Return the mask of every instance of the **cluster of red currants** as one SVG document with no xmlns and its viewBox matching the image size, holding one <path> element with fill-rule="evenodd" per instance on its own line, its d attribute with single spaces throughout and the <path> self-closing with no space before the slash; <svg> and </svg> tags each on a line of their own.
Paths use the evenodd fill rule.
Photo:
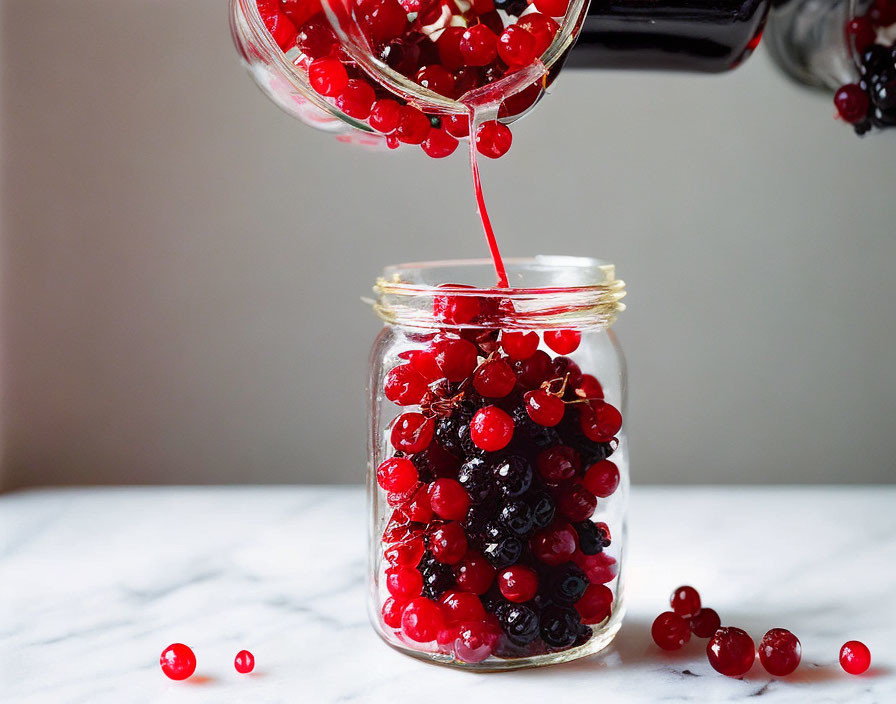
<svg viewBox="0 0 896 704">
<path fill-rule="evenodd" d="M 188 679 L 195 671 L 197 662 L 193 649 L 181 643 L 174 643 L 165 648 L 160 657 L 160 665 L 164 674 L 171 679 L 178 681 Z M 238 673 L 245 674 L 252 672 L 255 666 L 254 654 L 247 650 L 242 650 L 235 656 L 234 667 Z"/>
</svg>

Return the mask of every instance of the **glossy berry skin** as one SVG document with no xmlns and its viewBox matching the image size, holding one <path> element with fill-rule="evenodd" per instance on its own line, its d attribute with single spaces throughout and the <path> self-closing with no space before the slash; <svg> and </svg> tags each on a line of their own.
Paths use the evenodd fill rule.
<svg viewBox="0 0 896 704">
<path fill-rule="evenodd" d="M 575 604 L 575 608 L 579 612 L 582 622 L 587 625 L 593 625 L 601 623 L 610 615 L 614 598 L 611 590 L 603 584 L 593 584 L 588 586 L 583 595 Z"/>
<path fill-rule="evenodd" d="M 403 566 L 416 567 L 420 562 L 425 551 L 425 544 L 422 535 L 417 536 L 411 536 L 401 541 L 387 547 L 384 551 L 384 559 L 393 567 Z"/>
<path fill-rule="evenodd" d="M 620 474 L 617 465 L 609 460 L 604 460 L 590 466 L 586 472 L 583 481 L 583 485 L 593 494 L 599 498 L 605 498 L 611 496 L 618 488 L 620 481 Z"/>
<path fill-rule="evenodd" d="M 546 15 L 537 13 L 530 13 L 520 17 L 515 26 L 525 29 L 535 37 L 536 43 L 535 49 L 537 56 L 541 56 L 548 49 L 559 29 L 558 23 Z"/>
<path fill-rule="evenodd" d="M 488 398 L 502 398 L 508 395 L 516 386 L 517 378 L 509 364 L 504 359 L 494 359 L 483 364 L 476 371 L 473 378 L 473 385 L 478 394 Z"/>
<path fill-rule="evenodd" d="M 724 675 L 731 677 L 740 677 L 750 670 L 756 658 L 756 647 L 750 636 L 742 629 L 731 627 L 725 627 L 717 630 L 708 643 L 706 651 L 711 666 L 717 671 Z"/>
<path fill-rule="evenodd" d="M 866 118 L 870 104 L 870 100 L 866 92 L 858 84 L 848 84 L 841 87 L 835 94 L 834 99 L 834 103 L 840 117 L 850 124 L 855 124 Z"/>
<path fill-rule="evenodd" d="M 569 4 L 569 0 L 535 0 L 534 4 L 537 10 L 547 16 L 554 17 L 561 17 L 565 15 Z"/>
<path fill-rule="evenodd" d="M 310 84 L 315 91 L 324 96 L 335 97 L 348 85 L 348 75 L 344 66 L 337 58 L 317 58 L 309 64 L 308 75 Z"/>
<path fill-rule="evenodd" d="M 841 647 L 839 655 L 839 661 L 841 666 L 848 674 L 859 675 L 867 671 L 871 663 L 871 655 L 870 651 L 866 645 L 859 641 L 849 641 Z"/>
<path fill-rule="evenodd" d="M 294 24 L 285 13 L 279 12 L 266 15 L 263 14 L 264 23 L 281 50 L 288 51 L 294 43 L 296 38 L 296 29 Z"/>
<path fill-rule="evenodd" d="M 428 390 L 427 380 L 423 378 L 411 364 L 400 364 L 389 371 L 384 380 L 384 393 L 388 400 L 400 406 L 418 405 Z"/>
<path fill-rule="evenodd" d="M 448 133 L 458 139 L 469 136 L 469 117 L 465 115 L 448 115 L 442 117 L 442 126 Z"/>
<path fill-rule="evenodd" d="M 651 628 L 651 635 L 654 641 L 660 648 L 670 651 L 682 648 L 690 639 L 691 633 L 689 623 L 683 618 L 673 612 L 662 612 L 654 621 Z"/>
<path fill-rule="evenodd" d="M 579 347 L 581 340 L 581 333 L 574 330 L 555 330 L 545 332 L 544 337 L 545 343 L 556 353 L 562 355 L 567 355 L 572 353 Z"/>
<path fill-rule="evenodd" d="M 432 127 L 430 121 L 424 113 L 415 107 L 408 105 L 404 105 L 399 107 L 399 119 L 394 134 L 400 142 L 408 144 L 421 144 L 427 137 Z"/>
<path fill-rule="evenodd" d="M 467 542 L 465 533 L 458 522 L 450 522 L 433 529 L 429 534 L 429 547 L 435 559 L 442 563 L 449 564 L 455 564 L 463 558 L 467 550 Z"/>
<path fill-rule="evenodd" d="M 443 96 L 454 97 L 455 81 L 454 75 L 449 70 L 438 64 L 433 65 L 425 66 L 418 71 L 415 78 L 416 82 L 423 87 Z"/>
<path fill-rule="evenodd" d="M 242 650 L 235 656 L 234 665 L 236 671 L 241 674 L 247 674 L 253 672 L 255 665 L 255 660 L 253 654 L 247 650 Z"/>
<path fill-rule="evenodd" d="M 525 332 L 515 332 L 503 331 L 501 337 L 501 346 L 504 351 L 511 359 L 516 361 L 528 359 L 536 352 L 539 344 L 539 338 L 537 333 L 533 331 Z"/>
<path fill-rule="evenodd" d="M 578 546 L 578 537 L 574 529 L 567 523 L 561 520 L 556 520 L 545 529 L 534 534 L 530 542 L 530 547 L 535 558 L 548 565 L 555 566 L 568 562 L 576 551 Z"/>
<path fill-rule="evenodd" d="M 408 23 L 406 12 L 396 0 L 364 0 L 358 4 L 356 15 L 361 26 L 365 30 L 373 45 L 378 45 L 402 35 Z"/>
<path fill-rule="evenodd" d="M 593 515 L 596 509 L 597 503 L 596 497 L 583 486 L 577 483 L 570 483 L 562 486 L 557 489 L 554 496 L 558 513 L 571 522 L 576 523 L 585 521 Z"/>
<path fill-rule="evenodd" d="M 709 638 L 720 628 L 721 624 L 720 618 L 717 612 L 713 609 L 703 607 L 690 618 L 690 625 L 692 633 L 696 636 L 702 638 Z"/>
<path fill-rule="evenodd" d="M 429 446 L 433 438 L 435 429 L 433 421 L 418 413 L 413 412 L 400 415 L 393 424 L 390 435 L 391 444 L 397 450 L 411 454 L 421 452 Z"/>
<path fill-rule="evenodd" d="M 459 625 L 454 642 L 454 652 L 458 660 L 468 663 L 475 663 L 482 662 L 490 656 L 498 640 L 498 634 L 494 628 L 484 621 L 469 621 Z"/>
<path fill-rule="evenodd" d="M 567 648 L 574 644 L 578 633 L 578 628 L 581 622 L 578 613 L 575 609 L 556 606 L 548 606 L 541 614 L 541 637 L 548 645 L 554 648 Z"/>
<path fill-rule="evenodd" d="M 533 479 L 533 471 L 531 465 L 525 458 L 514 455 L 506 458 L 493 467 L 492 476 L 502 495 L 508 498 L 514 498 L 523 495 L 531 486 Z"/>
<path fill-rule="evenodd" d="M 768 631 L 762 639 L 759 646 L 759 658 L 760 662 L 767 672 L 777 677 L 787 676 L 797 669 L 801 659 L 801 645 L 799 639 L 787 629 L 776 628 Z"/>
<path fill-rule="evenodd" d="M 321 13 L 309 20 L 299 29 L 296 41 L 298 47 L 304 54 L 312 59 L 316 59 L 326 56 L 332 52 L 337 43 L 336 37 L 325 17 Z"/>
<path fill-rule="evenodd" d="M 413 488 L 418 483 L 418 471 L 412 462 L 405 458 L 389 458 L 379 465 L 376 472 L 378 485 L 387 492 L 404 492 Z"/>
<path fill-rule="evenodd" d="M 440 61 L 442 66 L 448 70 L 455 71 L 459 69 L 465 65 L 465 59 L 460 49 L 460 45 L 466 30 L 462 27 L 448 26 L 441 34 L 436 43 Z"/>
<path fill-rule="evenodd" d="M 400 108 L 401 106 L 397 101 L 387 98 L 376 100 L 372 106 L 368 122 L 372 128 L 384 134 L 390 134 L 397 128 L 401 112 Z"/>
<path fill-rule="evenodd" d="M 442 612 L 448 624 L 463 622 L 480 621 L 486 618 L 486 613 L 481 601 L 476 595 L 468 592 L 451 590 L 444 593 L 438 602 L 442 605 Z"/>
<path fill-rule="evenodd" d="M 439 320 L 451 325 L 465 325 L 474 321 L 480 315 L 482 307 L 479 297 L 467 295 L 458 294 L 435 295 L 433 299 L 433 315 Z M 458 285 L 453 285 L 452 288 L 465 288 Z"/>
<path fill-rule="evenodd" d="M 459 51 L 465 66 L 485 66 L 494 61 L 497 55 L 497 37 L 493 31 L 483 24 L 477 24 L 464 31 L 459 42 Z"/>
<path fill-rule="evenodd" d="M 431 483 L 428 489 L 429 502 L 432 509 L 441 518 L 452 521 L 459 521 L 465 517 L 470 506 L 470 499 L 463 487 L 457 480 L 446 478 L 441 478 Z"/>
<path fill-rule="evenodd" d="M 504 30 L 499 37 L 497 46 L 498 54 L 503 61 L 510 67 L 523 67 L 532 64 L 537 57 L 535 37 L 525 29 L 512 25 Z"/>
<path fill-rule="evenodd" d="M 539 389 L 525 393 L 524 397 L 527 413 L 532 420 L 545 427 L 554 427 L 559 424 L 563 417 L 565 410 L 565 404 L 560 398 L 543 389 Z"/>
<path fill-rule="evenodd" d="M 421 574 L 417 569 L 412 567 L 402 566 L 387 569 L 385 574 L 387 591 L 397 599 L 406 601 L 421 594 L 423 587 L 423 578 Z"/>
<path fill-rule="evenodd" d="M 476 131 L 476 146 L 479 153 L 489 158 L 496 159 L 507 153 L 512 145 L 512 134 L 509 128 L 505 125 L 494 120 L 483 122 Z"/>
<path fill-rule="evenodd" d="M 477 361 L 477 351 L 475 345 L 465 339 L 445 338 L 433 342 L 429 349 L 438 368 L 444 377 L 453 382 L 463 381 L 474 371 Z"/>
<path fill-rule="evenodd" d="M 520 537 L 524 537 L 530 534 L 534 527 L 534 515 L 531 505 L 520 499 L 506 502 L 501 508 L 499 515 L 499 520 L 511 533 Z"/>
<path fill-rule="evenodd" d="M 160 665 L 164 674 L 171 679 L 177 681 L 184 680 L 191 676 L 195 671 L 196 667 L 196 660 L 195 655 L 189 647 L 180 643 L 174 643 L 165 648 L 161 654 L 160 659 Z"/>
<path fill-rule="evenodd" d="M 538 577 L 534 570 L 524 566 L 516 565 L 505 569 L 498 574 L 497 580 L 499 589 L 504 598 L 513 603 L 521 603 L 529 601 L 536 596 L 538 588 Z"/>
<path fill-rule="evenodd" d="M 565 445 L 560 445 L 543 450 L 536 458 L 537 469 L 543 481 L 550 485 L 557 485 L 572 479 L 577 473 L 581 464 L 578 455 L 574 449 Z"/>
<path fill-rule="evenodd" d="M 514 363 L 514 368 L 518 375 L 519 381 L 522 386 L 528 389 L 534 389 L 550 378 L 552 374 L 552 367 L 551 360 L 547 353 L 542 350 L 536 350 L 534 353 L 525 359 Z"/>
<path fill-rule="evenodd" d="M 849 21 L 846 26 L 846 33 L 850 38 L 856 51 L 860 53 L 864 52 L 867 48 L 875 42 L 876 38 L 876 31 L 870 20 L 866 17 L 856 17 Z"/>
<path fill-rule="evenodd" d="M 601 552 L 611 544 L 610 536 L 605 523 L 596 524 L 587 519 L 574 524 L 579 540 L 579 548 L 583 555 L 595 555 Z"/>
<path fill-rule="evenodd" d="M 335 102 L 337 107 L 348 116 L 363 120 L 368 119 L 373 104 L 376 98 L 374 90 L 369 83 L 360 79 L 350 79 L 343 90 L 337 96 Z"/>
<path fill-rule="evenodd" d="M 454 153 L 458 145 L 458 141 L 443 129 L 431 129 L 426 138 L 421 144 L 422 149 L 430 158 L 439 159 L 447 157 Z"/>
<path fill-rule="evenodd" d="M 670 605 L 675 613 L 685 618 L 690 618 L 700 610 L 701 606 L 701 600 L 697 590 L 689 586 L 682 586 L 675 589 L 670 598 Z"/>
<path fill-rule="evenodd" d="M 496 574 L 496 570 L 482 554 L 470 551 L 464 557 L 461 561 L 454 566 L 454 574 L 458 587 L 468 592 L 479 595 L 485 594 L 493 584 Z"/>
<path fill-rule="evenodd" d="M 381 612 L 383 623 L 390 628 L 396 629 L 401 627 L 401 618 L 406 602 L 399 600 L 394 597 L 387 598 L 382 607 Z"/>
<path fill-rule="evenodd" d="M 509 640 L 517 645 L 527 645 L 539 637 L 539 619 L 537 614 L 531 607 L 521 604 L 504 603 L 495 612 L 502 629 Z"/>
<path fill-rule="evenodd" d="M 611 441 L 622 427 L 622 416 L 615 407 L 601 400 L 580 404 L 580 427 L 588 439 L 598 443 Z"/>
<path fill-rule="evenodd" d="M 424 597 L 419 597 L 410 601 L 403 611 L 401 619 L 401 627 L 405 636 L 416 642 L 429 642 L 435 639 L 440 629 L 444 627 L 444 618 L 441 607 L 433 601 Z"/>
<path fill-rule="evenodd" d="M 471 422 L 470 429 L 470 436 L 474 444 L 478 447 L 489 452 L 494 452 L 504 449 L 511 441 L 514 430 L 514 423 L 512 419 L 506 412 L 495 406 L 488 406 L 476 412 Z"/>
<path fill-rule="evenodd" d="M 604 399 L 604 394 L 603 389 L 600 383 L 593 375 L 587 374 L 583 374 L 576 388 L 576 397 L 592 400 L 595 399 Z"/>
</svg>

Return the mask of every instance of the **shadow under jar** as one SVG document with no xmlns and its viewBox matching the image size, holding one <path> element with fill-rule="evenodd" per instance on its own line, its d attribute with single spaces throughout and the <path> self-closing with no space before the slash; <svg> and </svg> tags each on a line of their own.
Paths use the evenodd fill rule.
<svg viewBox="0 0 896 704">
<path fill-rule="evenodd" d="M 408 264 L 388 268 L 377 282 L 374 308 L 386 324 L 373 345 L 369 381 L 370 422 L 368 491 L 370 515 L 369 611 L 376 632 L 392 647 L 424 660 L 476 671 L 496 671 L 564 662 L 598 652 L 612 641 L 622 622 L 626 503 L 628 495 L 628 452 L 625 432 L 626 374 L 623 354 L 611 326 L 623 307 L 624 283 L 615 278 L 614 266 L 590 258 L 538 257 L 506 262 L 511 289 L 489 288 L 494 273 L 488 260 Z"/>
</svg>

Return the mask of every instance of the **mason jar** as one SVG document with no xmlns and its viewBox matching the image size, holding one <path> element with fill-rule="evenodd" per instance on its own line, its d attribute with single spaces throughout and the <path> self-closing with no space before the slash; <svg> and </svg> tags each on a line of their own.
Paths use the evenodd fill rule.
<svg viewBox="0 0 896 704">
<path fill-rule="evenodd" d="M 611 264 L 588 258 L 538 257 L 507 261 L 509 288 L 493 288 L 494 273 L 489 260 L 435 262 L 388 267 L 376 284 L 374 309 L 385 325 L 373 344 L 369 381 L 369 611 L 375 630 L 388 645 L 417 658 L 471 670 L 494 671 L 564 662 L 594 653 L 609 645 L 620 627 L 624 609 L 623 574 L 629 480 L 626 428 L 626 370 L 621 348 L 611 327 L 623 305 L 624 287 Z"/>
</svg>

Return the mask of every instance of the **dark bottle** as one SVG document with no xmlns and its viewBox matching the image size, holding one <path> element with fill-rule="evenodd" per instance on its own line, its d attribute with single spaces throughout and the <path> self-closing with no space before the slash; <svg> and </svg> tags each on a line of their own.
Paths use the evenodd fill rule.
<svg viewBox="0 0 896 704">
<path fill-rule="evenodd" d="M 710 72 L 723 72 L 734 68 L 747 58 L 759 42 L 771 0 L 592 0 L 581 34 L 567 62 L 567 66 L 589 68 L 671 70 Z"/>
</svg>

